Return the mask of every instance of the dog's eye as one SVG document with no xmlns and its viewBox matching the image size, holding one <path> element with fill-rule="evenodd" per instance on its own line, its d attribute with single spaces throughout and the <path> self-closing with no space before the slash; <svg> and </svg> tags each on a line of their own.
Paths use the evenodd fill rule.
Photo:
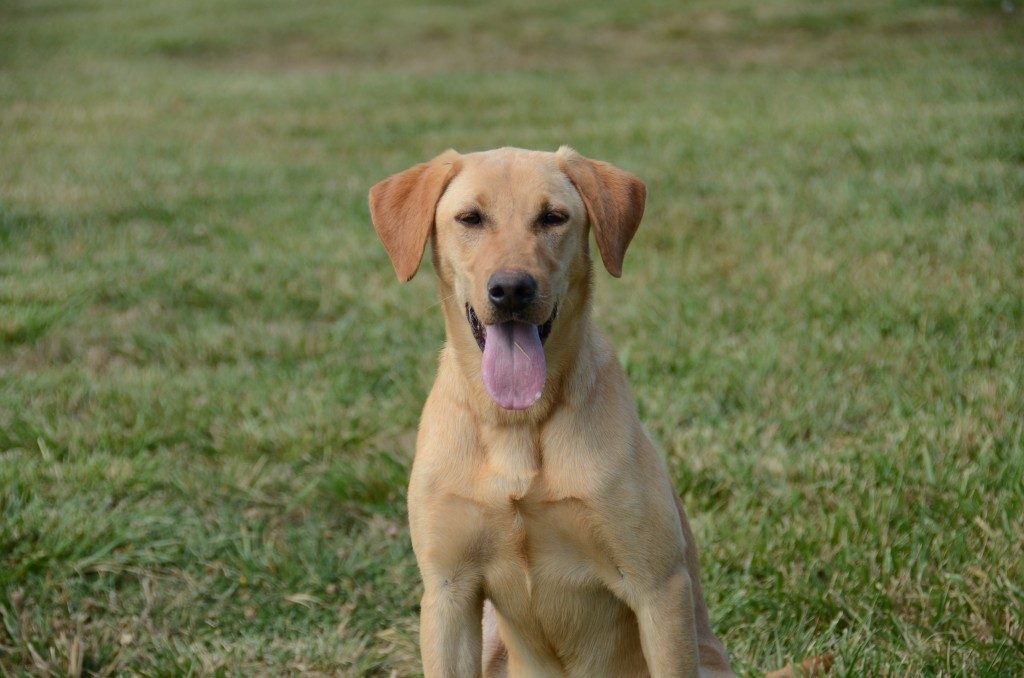
<svg viewBox="0 0 1024 678">
<path fill-rule="evenodd" d="M 483 218 L 479 211 L 472 211 L 468 212 L 462 213 L 455 217 L 457 221 L 463 225 L 472 227 L 479 226 L 483 223 Z"/>
<path fill-rule="evenodd" d="M 567 222 L 569 218 L 567 214 L 552 210 L 547 210 L 541 214 L 541 216 L 539 220 L 542 225 L 547 226 L 555 226 L 563 224 Z"/>
</svg>

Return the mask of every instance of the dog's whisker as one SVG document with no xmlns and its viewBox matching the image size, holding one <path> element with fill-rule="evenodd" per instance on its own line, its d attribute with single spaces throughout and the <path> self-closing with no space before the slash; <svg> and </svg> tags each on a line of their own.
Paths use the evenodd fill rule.
<svg viewBox="0 0 1024 678">
<path fill-rule="evenodd" d="M 457 296 L 457 293 L 453 293 L 449 295 L 441 298 L 436 302 L 427 307 L 430 309 L 443 304 L 447 301 Z"/>
</svg>

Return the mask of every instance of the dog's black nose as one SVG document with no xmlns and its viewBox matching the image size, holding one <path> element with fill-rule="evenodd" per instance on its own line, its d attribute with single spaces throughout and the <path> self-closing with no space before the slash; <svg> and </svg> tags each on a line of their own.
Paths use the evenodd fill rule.
<svg viewBox="0 0 1024 678">
<path fill-rule="evenodd" d="M 513 312 L 522 310 L 534 301 L 537 295 L 537 281 L 533 276 L 525 272 L 505 271 L 500 271 L 493 274 L 488 281 L 488 296 L 494 307 L 499 310 Z"/>
</svg>

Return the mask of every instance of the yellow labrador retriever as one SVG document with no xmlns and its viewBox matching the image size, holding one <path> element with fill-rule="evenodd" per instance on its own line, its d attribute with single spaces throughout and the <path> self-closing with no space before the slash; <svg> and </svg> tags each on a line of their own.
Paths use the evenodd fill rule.
<svg viewBox="0 0 1024 678">
<path fill-rule="evenodd" d="M 450 151 L 380 182 L 369 191 L 372 220 L 401 281 L 412 279 L 429 239 L 441 295 L 447 338 L 435 383 L 423 411 L 408 497 L 412 540 L 424 584 L 421 612 L 421 651 L 426 676 L 732 676 L 725 649 L 712 632 L 700 584 L 695 541 L 662 459 L 642 427 L 630 388 L 613 349 L 592 323 L 590 302 L 592 270 L 587 234 L 592 230 L 605 267 L 616 278 L 645 208 L 645 185 L 631 174 L 563 147 L 556 154 L 509 148 L 464 155 Z"/>
</svg>

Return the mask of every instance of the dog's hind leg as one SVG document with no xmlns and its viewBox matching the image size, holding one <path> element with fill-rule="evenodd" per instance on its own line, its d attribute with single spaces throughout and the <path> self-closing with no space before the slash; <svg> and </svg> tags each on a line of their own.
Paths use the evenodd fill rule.
<svg viewBox="0 0 1024 678">
<path fill-rule="evenodd" d="M 700 676 L 719 677 L 733 676 L 726 650 L 711 628 L 708 612 L 700 582 L 698 557 L 695 539 L 687 519 L 681 500 L 676 495 L 676 504 L 685 541 L 685 556 L 687 567 L 693 580 L 693 590 Z"/>
<path fill-rule="evenodd" d="M 508 669 L 508 651 L 500 635 L 496 612 L 491 602 L 487 599 L 484 604 L 482 621 L 483 627 L 483 648 L 482 657 L 484 678 L 506 678 Z"/>
</svg>

